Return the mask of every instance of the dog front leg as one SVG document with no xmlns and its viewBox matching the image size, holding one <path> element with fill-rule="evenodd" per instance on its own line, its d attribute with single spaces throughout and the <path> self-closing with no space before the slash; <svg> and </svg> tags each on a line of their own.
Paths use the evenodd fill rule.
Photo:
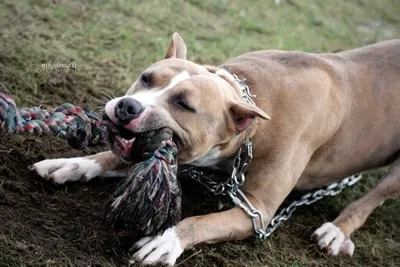
<svg viewBox="0 0 400 267">
<path fill-rule="evenodd" d="M 244 211 L 237 207 L 226 211 L 199 216 L 191 217 L 184 219 L 175 227 L 168 229 L 161 235 L 153 237 L 145 237 L 135 244 L 135 247 L 139 249 L 133 256 L 133 261 L 139 261 L 148 264 L 160 262 L 173 265 L 184 250 L 201 243 L 215 243 L 223 241 L 236 240 L 244 239 L 254 234 L 254 232 L 250 218 Z M 291 187 L 285 188 L 281 188 L 281 184 L 279 183 L 273 183 L 261 194 L 264 196 L 268 195 L 275 201 L 267 202 L 263 201 L 269 198 L 261 198 L 256 194 L 246 194 L 251 203 L 262 213 L 265 225 L 268 225 L 274 214 L 285 197 L 292 189 Z M 276 193 L 280 194 L 277 197 Z"/>
<path fill-rule="evenodd" d="M 253 231 L 250 219 L 241 209 L 236 208 L 221 212 L 187 218 L 183 220 L 175 227 L 168 229 L 161 235 L 153 237 L 146 237 L 137 242 L 134 246 L 139 249 L 133 256 L 133 261 L 139 261 L 149 265 L 157 262 L 161 262 L 170 265 L 174 265 L 177 259 L 185 249 L 189 249 L 197 244 L 204 243 L 216 243 L 222 241 L 243 239 L 252 235 Z"/>
<path fill-rule="evenodd" d="M 42 177 L 47 180 L 51 180 L 58 184 L 63 184 L 68 181 L 88 181 L 98 176 L 109 177 L 117 177 L 126 176 L 127 173 L 126 168 L 127 165 L 118 157 L 110 151 L 104 152 L 85 157 L 66 158 L 50 159 L 41 161 L 34 164 L 30 169 L 37 172 Z"/>
<path fill-rule="evenodd" d="M 165 231 L 162 235 L 151 237 L 145 237 L 134 245 L 139 249 L 133 256 L 133 260 L 151 264 L 156 262 L 160 262 L 173 265 L 184 250 L 201 243 L 215 243 L 223 241 L 236 240 L 244 239 L 254 234 L 253 228 L 250 218 L 244 211 L 237 207 L 226 211 L 199 216 L 190 217 L 183 220 L 176 226 Z M 277 210 L 287 196 L 292 190 L 308 162 L 310 155 L 306 153 L 308 150 L 297 147 L 288 151 L 280 150 L 281 154 L 274 159 L 270 164 L 265 164 L 265 158 L 261 158 L 252 162 L 251 170 L 249 170 L 248 177 L 244 185 L 243 190 L 252 205 L 262 213 L 264 221 L 264 225 L 268 225 Z"/>
</svg>

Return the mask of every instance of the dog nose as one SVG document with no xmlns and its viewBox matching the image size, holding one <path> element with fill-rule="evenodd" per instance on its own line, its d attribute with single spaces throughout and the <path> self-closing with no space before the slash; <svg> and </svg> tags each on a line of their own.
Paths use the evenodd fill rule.
<svg viewBox="0 0 400 267">
<path fill-rule="evenodd" d="M 130 97 L 126 97 L 124 98 L 123 98 L 116 104 L 115 109 L 115 116 L 118 121 L 118 123 L 124 125 L 128 124 L 134 119 L 138 118 L 143 111 L 144 109 L 140 102 Z"/>
</svg>

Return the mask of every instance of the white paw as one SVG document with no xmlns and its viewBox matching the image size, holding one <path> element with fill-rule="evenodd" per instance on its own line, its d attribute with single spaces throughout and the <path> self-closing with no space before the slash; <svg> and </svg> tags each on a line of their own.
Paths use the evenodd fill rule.
<svg viewBox="0 0 400 267">
<path fill-rule="evenodd" d="M 325 223 L 312 234 L 312 238 L 316 239 L 318 243 L 319 248 L 328 250 L 328 253 L 335 256 L 339 254 L 347 255 L 352 256 L 354 252 L 355 246 L 353 242 L 348 238 L 346 238 L 344 234 L 340 228 L 329 222 Z"/>
<path fill-rule="evenodd" d="M 42 177 L 47 180 L 51 180 L 58 184 L 63 184 L 68 181 L 76 181 L 78 180 L 87 181 L 93 178 L 102 174 L 103 170 L 102 166 L 93 159 L 87 159 L 79 157 L 75 158 L 67 158 L 44 160 L 34 164 L 30 169 L 35 171 Z"/>
<path fill-rule="evenodd" d="M 184 249 L 182 248 L 180 240 L 174 227 L 168 229 L 161 235 L 153 237 L 145 237 L 138 241 L 134 246 L 139 249 L 133 256 L 131 263 L 138 261 L 147 264 L 162 263 L 170 265 L 174 265 L 177 259 L 182 253 Z"/>
</svg>

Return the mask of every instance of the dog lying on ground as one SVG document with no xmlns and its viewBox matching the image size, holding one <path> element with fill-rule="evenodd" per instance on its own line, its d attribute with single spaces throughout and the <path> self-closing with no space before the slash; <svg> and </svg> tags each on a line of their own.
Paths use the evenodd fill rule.
<svg viewBox="0 0 400 267">
<path fill-rule="evenodd" d="M 187 47 L 179 35 L 175 33 L 166 54 L 165 59 L 157 62 L 144 71 L 128 90 L 125 96 L 115 98 L 106 104 L 105 111 L 114 124 L 133 132 L 144 132 L 164 127 L 172 129 L 179 148 L 178 163 L 200 166 L 220 166 L 233 158 L 247 136 L 252 137 L 254 158 L 248 169 L 246 181 L 242 188 L 250 202 L 261 212 L 266 226 L 288 194 L 295 189 L 303 190 L 321 187 L 355 173 L 382 166 L 389 165 L 391 170 L 377 185 L 362 197 L 345 208 L 334 221 L 325 223 L 313 233 L 319 247 L 334 255 L 353 255 L 354 245 L 350 238 L 351 234 L 363 225 L 370 213 L 387 199 L 397 197 L 400 192 L 400 166 L 398 157 L 400 146 L 400 40 L 387 41 L 373 45 L 334 54 L 317 54 L 271 50 L 248 53 L 230 60 L 219 67 L 205 67 L 186 60 Z M 159 236 L 146 237 L 137 242 L 138 252 L 133 256 L 137 260 L 147 263 L 162 262 L 173 265 L 184 250 L 201 243 L 213 243 L 247 238 L 253 234 L 252 224 L 248 216 L 240 208 L 236 207 L 229 210 L 185 219 Z M 46 179 L 62 184 L 68 181 L 89 180 L 97 176 L 121 175 L 125 157 L 129 152 L 131 141 L 120 137 L 111 145 L 112 151 L 81 158 L 55 159 L 41 161 L 32 167 L 37 173 Z M 244 101 L 232 74 L 244 79 L 254 96 L 255 105 Z"/>
</svg>

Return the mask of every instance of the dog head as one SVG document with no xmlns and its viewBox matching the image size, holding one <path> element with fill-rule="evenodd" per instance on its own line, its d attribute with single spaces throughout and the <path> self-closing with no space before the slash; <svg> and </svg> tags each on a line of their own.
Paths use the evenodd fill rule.
<svg viewBox="0 0 400 267">
<path fill-rule="evenodd" d="M 134 146 L 134 138 L 136 134 L 148 132 L 167 127 L 173 131 L 173 139 L 179 148 L 178 159 L 179 164 L 192 164 L 204 166 L 213 165 L 221 158 L 230 156 L 229 147 L 232 143 L 252 122 L 257 116 L 268 120 L 268 115 L 254 105 L 244 102 L 240 95 L 236 84 L 231 75 L 224 70 L 211 71 L 205 67 L 186 60 L 187 47 L 179 35 L 175 33 L 166 54 L 165 59 L 157 62 L 144 71 L 128 90 L 125 96 L 116 98 L 106 103 L 105 112 L 114 126 L 120 128 L 124 134 L 116 137 L 111 145 L 113 152 L 123 158 L 127 158 Z"/>
</svg>

